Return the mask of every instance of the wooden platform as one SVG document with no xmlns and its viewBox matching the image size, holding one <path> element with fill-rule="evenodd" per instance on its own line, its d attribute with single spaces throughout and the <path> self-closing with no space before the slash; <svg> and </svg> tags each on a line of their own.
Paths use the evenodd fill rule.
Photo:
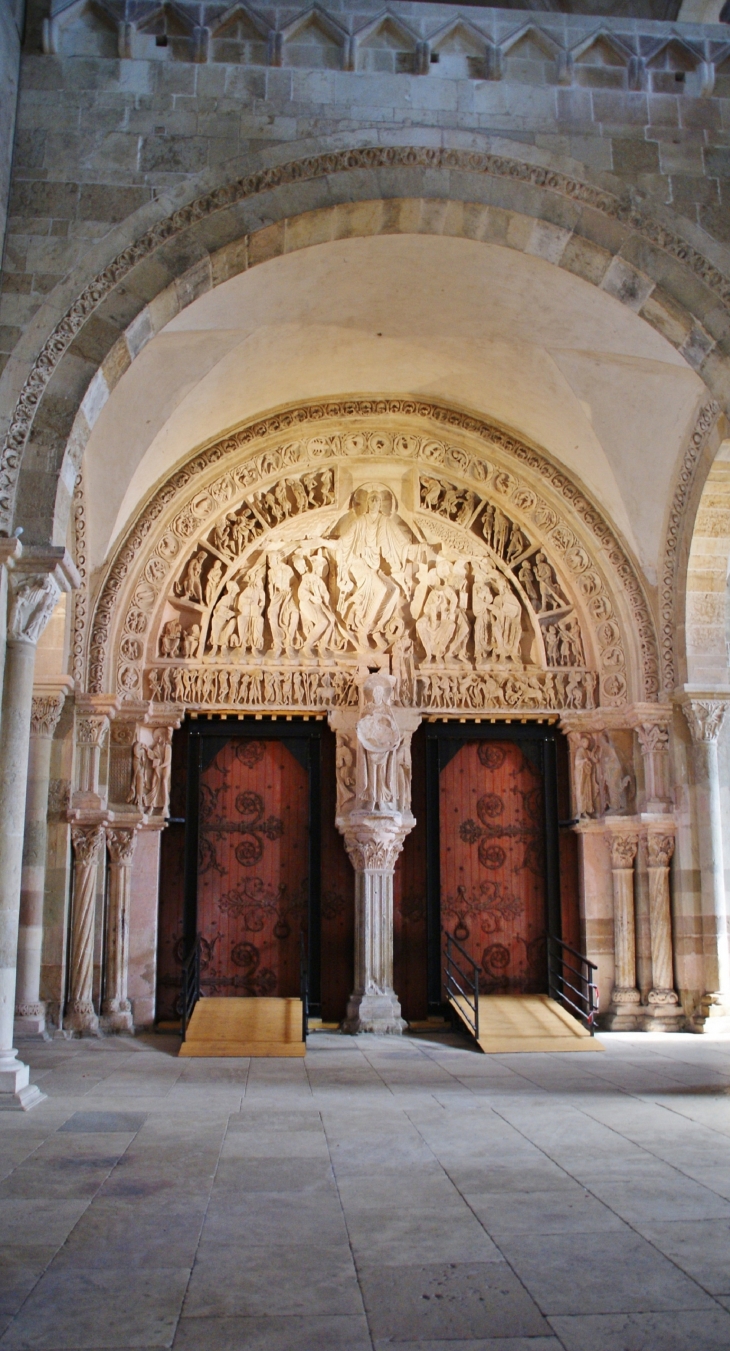
<svg viewBox="0 0 730 1351">
<path fill-rule="evenodd" d="M 586 1029 L 583 1025 L 548 995 L 528 995 L 524 996 L 479 996 L 479 1048 L 488 1054 L 593 1051 L 603 1051 L 604 1047 Z M 451 1001 L 455 1010 L 468 1030 L 472 1030 L 461 1008 L 467 1003 L 461 997 Z"/>
<path fill-rule="evenodd" d="M 307 1048 L 302 1036 L 303 1022 L 302 1001 L 297 998 L 204 998 L 197 1000 L 179 1055 L 185 1057 L 303 1057 Z"/>
</svg>

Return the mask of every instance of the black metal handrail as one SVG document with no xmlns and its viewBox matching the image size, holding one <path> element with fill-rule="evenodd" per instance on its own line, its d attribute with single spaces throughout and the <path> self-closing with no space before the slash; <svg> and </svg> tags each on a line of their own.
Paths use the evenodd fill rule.
<svg viewBox="0 0 730 1351">
<path fill-rule="evenodd" d="M 182 1040 L 186 1039 L 186 1034 L 195 1005 L 201 996 L 200 983 L 201 951 L 200 936 L 197 936 L 192 948 L 182 966 L 181 1022 Z"/>
<path fill-rule="evenodd" d="M 478 1042 L 479 1034 L 479 965 L 454 937 L 451 933 L 447 933 L 445 953 L 445 984 L 447 998 L 457 1007 L 460 1017 L 464 1020 Z M 470 974 L 459 965 L 459 961 L 454 955 L 454 948 L 471 970 Z M 465 1002 L 456 1003 L 457 998 Z"/>
<path fill-rule="evenodd" d="M 550 996 L 563 1005 L 580 1020 L 590 1033 L 594 1034 L 599 1007 L 599 992 L 594 977 L 597 967 L 578 951 L 554 936 L 548 935 L 548 975 Z"/>
<path fill-rule="evenodd" d="M 304 935 L 302 933 L 300 943 L 300 994 L 302 1005 L 302 1039 L 306 1044 L 308 1033 L 309 1001 L 309 984 L 307 955 Z"/>
</svg>

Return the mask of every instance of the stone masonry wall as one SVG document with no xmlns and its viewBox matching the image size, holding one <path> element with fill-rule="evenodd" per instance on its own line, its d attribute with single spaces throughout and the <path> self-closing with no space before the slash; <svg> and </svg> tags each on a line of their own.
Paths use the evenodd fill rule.
<svg viewBox="0 0 730 1351">
<path fill-rule="evenodd" d="M 325 13 L 261 5 L 228 8 L 184 1 L 171 8 L 136 0 L 130 23 L 121 4 L 60 0 L 52 16 L 41 0 L 32 9 L 22 66 L 8 228 L 0 301 L 0 368 L 47 293 L 79 262 L 92 242 L 164 189 L 254 149 L 340 132 L 366 134 L 368 128 L 403 128 L 408 138 L 437 143 L 440 131 L 492 134 L 578 160 L 594 174 L 611 173 L 628 186 L 670 207 L 719 242 L 730 243 L 730 27 L 610 20 L 393 1 L 385 18 L 379 0 L 332 0 Z"/>
</svg>

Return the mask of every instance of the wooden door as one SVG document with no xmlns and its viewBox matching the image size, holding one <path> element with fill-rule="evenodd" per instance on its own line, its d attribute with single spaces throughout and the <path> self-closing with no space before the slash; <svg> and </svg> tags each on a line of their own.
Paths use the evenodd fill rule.
<svg viewBox="0 0 730 1351">
<path fill-rule="evenodd" d="M 201 988 L 208 996 L 296 996 L 300 991 L 300 938 L 306 927 L 309 886 L 309 781 L 306 742 L 286 744 L 283 740 L 236 737 L 221 743 L 200 773 L 198 810 L 197 931 L 201 939 Z"/>
<path fill-rule="evenodd" d="M 539 747 L 511 741 L 481 740 L 462 744 L 448 743 L 442 747 L 442 764 L 447 759 L 446 746 L 455 751 L 439 774 L 440 866 L 441 923 L 444 931 L 452 934 L 479 965 L 481 993 L 539 993 L 547 990 L 544 792 Z"/>
</svg>

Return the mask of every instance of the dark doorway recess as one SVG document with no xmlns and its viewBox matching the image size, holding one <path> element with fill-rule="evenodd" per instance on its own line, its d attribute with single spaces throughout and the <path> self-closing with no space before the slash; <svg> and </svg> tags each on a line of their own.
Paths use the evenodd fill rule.
<svg viewBox="0 0 730 1351">
<path fill-rule="evenodd" d="M 578 931 L 577 855 L 559 827 L 559 803 L 565 791 L 567 765 L 562 735 L 552 724 L 463 724 L 452 722 L 425 724 L 428 966 L 428 1009 L 433 1014 L 443 1007 L 442 952 L 444 933 L 452 933 L 479 965 L 481 993 L 542 993 L 548 990 L 547 935 L 574 942 Z"/>
<path fill-rule="evenodd" d="M 316 1016 L 330 1014 L 330 1006 L 343 1010 L 351 988 L 353 875 L 342 841 L 334 827 L 334 737 L 323 720 L 217 719 L 189 720 L 174 735 L 170 825 L 163 834 L 161 850 L 157 1017 L 160 1022 L 178 1019 L 182 960 L 198 934 L 201 940 L 201 986 L 204 994 L 221 996 L 298 995 L 300 947 L 303 937 L 308 960 L 310 1013 Z M 323 940 L 327 971 L 322 973 Z M 327 785 L 323 797 L 323 768 Z"/>
</svg>

